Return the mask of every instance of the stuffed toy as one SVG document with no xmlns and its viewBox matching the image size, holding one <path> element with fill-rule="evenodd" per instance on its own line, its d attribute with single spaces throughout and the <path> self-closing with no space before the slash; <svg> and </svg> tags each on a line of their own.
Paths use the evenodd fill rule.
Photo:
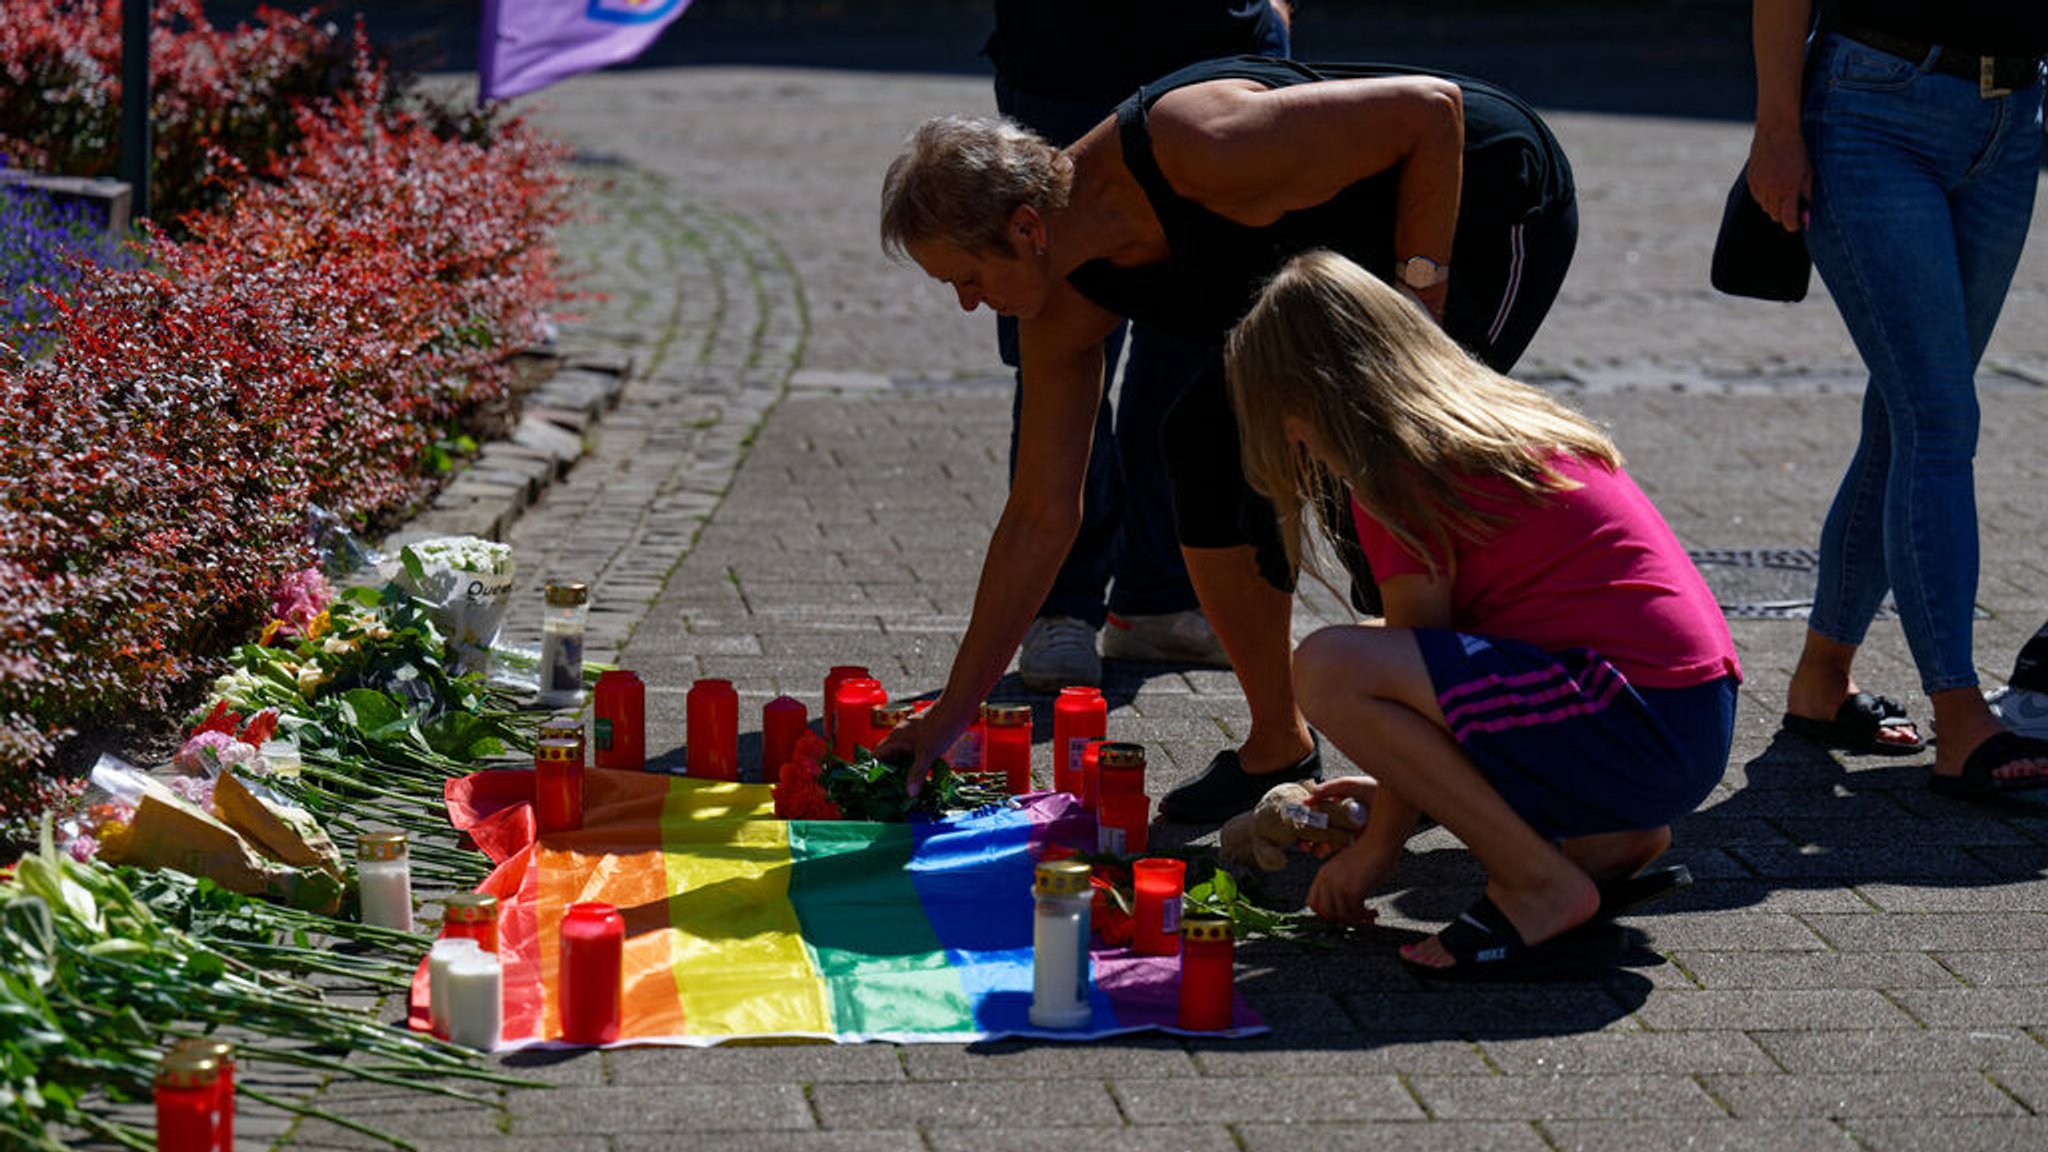
<svg viewBox="0 0 2048 1152">
<path fill-rule="evenodd" d="M 1298 783 L 1283 783 L 1269 790 L 1254 808 L 1231 819 L 1220 828 L 1219 845 L 1221 860 L 1234 865 L 1255 865 L 1263 871 L 1277 871 L 1285 866 L 1287 849 L 1299 843 L 1328 844 L 1339 849 L 1350 844 L 1366 823 L 1366 807 L 1354 799 L 1328 799 L 1311 802 L 1309 790 Z"/>
</svg>

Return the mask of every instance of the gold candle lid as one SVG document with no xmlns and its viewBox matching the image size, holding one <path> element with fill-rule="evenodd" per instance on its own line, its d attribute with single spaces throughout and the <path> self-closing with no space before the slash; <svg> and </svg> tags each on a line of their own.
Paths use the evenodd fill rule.
<svg viewBox="0 0 2048 1152">
<path fill-rule="evenodd" d="M 1062 896 L 1086 893 L 1091 889 L 1092 867 L 1080 860 L 1063 859 L 1041 862 L 1036 867 L 1034 877 L 1034 893 L 1041 896 Z"/>
<path fill-rule="evenodd" d="M 536 763 L 580 763 L 582 750 L 581 740 L 557 738 L 539 740 L 536 745 L 535 756 Z"/>
<path fill-rule="evenodd" d="M 471 892 L 452 895 L 444 901 L 444 920 L 457 923 L 487 923 L 495 920 L 498 909 L 498 898 L 490 894 Z"/>
<path fill-rule="evenodd" d="M 1028 726 L 1032 719 L 1031 705 L 1026 704 L 1003 703 L 1005 704 L 983 704 L 982 715 L 985 723 L 993 727 L 1005 727 Z"/>
<path fill-rule="evenodd" d="M 575 716 L 558 714 L 547 717 L 540 722 L 538 730 L 541 739 L 581 739 L 584 732 L 583 722 Z"/>
<path fill-rule="evenodd" d="M 871 724 L 876 728 L 891 729 L 900 725 L 912 715 L 913 709 L 909 703 L 893 703 L 875 706 L 871 712 Z"/>
<path fill-rule="evenodd" d="M 227 1070 L 233 1067 L 233 1045 L 226 1041 L 217 1039 L 189 1037 L 175 1042 L 170 1051 L 174 1053 L 191 1053 L 214 1060 L 220 1069 Z"/>
<path fill-rule="evenodd" d="M 1199 916 L 1184 918 L 1181 924 L 1181 933 L 1185 940 L 1214 942 L 1231 940 L 1233 936 L 1232 921 L 1226 917 Z"/>
<path fill-rule="evenodd" d="M 403 832 L 372 832 L 359 835 L 358 842 L 359 859 L 369 861 L 387 861 L 404 859 L 407 854 L 407 834 Z"/>
<path fill-rule="evenodd" d="M 565 583 L 550 583 L 546 586 L 545 599 L 547 605 L 558 607 L 572 607 L 584 604 L 588 599 L 588 586 L 580 582 L 567 582 Z"/>
<path fill-rule="evenodd" d="M 218 1082 L 221 1072 L 220 1062 L 206 1053 L 175 1046 L 161 1059 L 155 1078 L 157 1087 L 188 1088 L 208 1087 Z"/>
<path fill-rule="evenodd" d="M 1104 768 L 1142 768 L 1146 766 L 1146 750 L 1142 744 L 1122 742 L 1104 742 L 1098 747 L 1097 758 L 1098 766 Z"/>
</svg>

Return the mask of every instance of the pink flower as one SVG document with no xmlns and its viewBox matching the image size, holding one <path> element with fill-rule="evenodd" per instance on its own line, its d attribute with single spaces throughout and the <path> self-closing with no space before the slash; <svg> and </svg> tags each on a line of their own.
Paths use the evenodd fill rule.
<svg viewBox="0 0 2048 1152">
<path fill-rule="evenodd" d="M 69 842 L 66 849 L 73 860 L 80 863 L 87 863 L 97 854 L 99 847 L 98 839 L 89 834 L 82 833 Z"/>
<path fill-rule="evenodd" d="M 215 730 L 207 730 L 191 736 L 173 757 L 173 767 L 179 771 L 194 776 L 205 776 L 212 767 L 225 759 L 227 750 L 238 743 L 231 734 Z"/>
<path fill-rule="evenodd" d="M 304 635 L 314 619 L 330 605 L 334 593 L 318 569 L 306 568 L 285 576 L 272 594 L 272 614 L 282 625 L 280 632 L 289 637 Z"/>
<path fill-rule="evenodd" d="M 180 798 L 204 811 L 211 812 L 214 788 L 214 781 L 210 779 L 182 776 L 173 778 L 169 783 L 170 790 Z"/>
</svg>

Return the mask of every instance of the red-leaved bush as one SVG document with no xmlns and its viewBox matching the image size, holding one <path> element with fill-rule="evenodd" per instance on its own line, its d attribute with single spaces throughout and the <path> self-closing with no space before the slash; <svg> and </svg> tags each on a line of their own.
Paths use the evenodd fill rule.
<svg viewBox="0 0 2048 1152">
<path fill-rule="evenodd" d="M 230 192 L 237 169 L 258 170 L 297 141 L 299 124 L 285 109 L 349 88 L 359 56 L 331 24 L 262 7 L 253 23 L 232 29 L 215 29 L 203 15 L 201 0 L 154 0 L 151 42 L 152 203 L 160 220 L 175 221 L 188 210 L 217 204 Z M 114 176 L 118 172 L 122 0 L 7 0 L 0 4 L 0 151 L 14 168 L 80 176 Z"/>
<path fill-rule="evenodd" d="M 540 309 L 560 296 L 550 232 L 565 217 L 564 152 L 514 121 L 495 126 L 489 141 L 450 140 L 385 104 L 382 73 L 365 60 L 354 90 L 296 113 L 297 146 L 218 210 L 189 215 L 184 241 L 152 235 L 141 270 L 92 270 L 78 296 L 58 303 L 58 343 L 45 360 L 0 364 L 0 825 L 34 801 L 54 749 L 67 732 L 137 707 L 160 707 L 170 689 L 258 619 L 277 580 L 308 563 L 303 524 L 309 504 L 320 504 L 359 524 L 405 507 L 420 494 L 430 443 L 466 410 L 504 395 L 508 356 L 539 335 Z"/>
</svg>

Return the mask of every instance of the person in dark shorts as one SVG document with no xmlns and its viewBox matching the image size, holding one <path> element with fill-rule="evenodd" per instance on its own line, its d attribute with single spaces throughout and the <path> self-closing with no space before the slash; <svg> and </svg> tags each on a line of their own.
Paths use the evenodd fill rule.
<svg viewBox="0 0 2048 1152">
<path fill-rule="evenodd" d="M 1080 529 L 1017 653 L 1018 676 L 1030 688 L 1045 690 L 1100 683 L 1103 658 L 1228 667 L 1228 659 L 1200 611 L 1173 533 L 1171 490 L 1161 458 L 1161 425 L 1180 383 L 1198 371 L 1209 350 L 1141 326 L 1124 325 L 1103 342 L 1106 371 L 1113 375 L 1124 358 L 1114 411 L 1106 388 L 1094 429 Z M 994 0 L 995 26 L 984 53 L 995 67 L 996 109 L 1057 146 L 1067 147 L 1113 112 L 1116 103 L 1145 82 L 1199 60 L 1244 54 L 1285 58 L 1290 46 L 1285 8 L 1259 0 Z M 1016 318 L 998 316 L 998 350 L 1003 363 L 1015 370 L 1018 364 Z M 1011 459 L 1015 458 L 1015 422 L 1021 406 L 1021 374 L 1012 412 Z"/>
<path fill-rule="evenodd" d="M 1015 479 L 986 557 L 973 615 L 940 700 L 883 745 L 921 772 L 964 727 L 1017 648 L 1075 531 L 1091 427 L 1104 384 L 1101 339 L 1126 318 L 1212 349 L 1169 413 L 1164 434 L 1179 542 L 1204 613 L 1222 641 L 1251 712 L 1247 738 L 1161 798 L 1160 814 L 1178 822 L 1219 822 L 1253 805 L 1273 783 L 1321 777 L 1318 744 L 1295 706 L 1290 667 L 1293 573 L 1272 508 L 1245 484 L 1222 369 L 1221 344 L 1264 282 L 1293 253 L 1328 246 L 1396 279 L 1464 346 L 1496 368 L 1512 366 L 1554 299 L 1575 246 L 1577 218 L 1569 164 L 1542 120 L 1517 97 L 1484 82 L 1395 68 L 1242 58 L 1204 62 L 1147 85 L 1073 145 L 1061 150 L 1007 121 L 941 116 L 916 128 L 884 179 L 882 244 L 953 288 L 963 309 L 987 305 L 1019 319 L 1023 394 Z"/>
<path fill-rule="evenodd" d="M 1638 873 L 1670 845 L 1670 822 L 1697 807 L 1723 777 L 1730 750 L 1740 669 L 1727 624 L 1704 580 L 1658 512 L 1624 470 L 1620 452 L 1596 425 L 1544 393 L 1505 377 L 1469 356 L 1395 290 L 1345 257 L 1324 250 L 1294 258 L 1269 285 L 1228 344 L 1229 390 L 1249 480 L 1292 526 L 1316 517 L 1332 481 L 1347 494 L 1352 528 L 1380 580 L 1385 625 L 1338 625 L 1311 634 L 1295 652 L 1294 681 L 1304 715 L 1370 775 L 1325 782 L 1314 798 L 1359 798 L 1371 808 L 1365 832 L 1322 865 L 1308 895 L 1311 910 L 1332 921 L 1369 923 L 1368 895 L 1391 876 L 1420 815 L 1432 816 L 1468 845 L 1488 871 L 1487 892 L 1450 928 L 1401 950 L 1405 962 L 1432 975 L 1518 974 L 1575 952 L 1574 930 L 1602 915 L 1603 891 Z"/>
</svg>

